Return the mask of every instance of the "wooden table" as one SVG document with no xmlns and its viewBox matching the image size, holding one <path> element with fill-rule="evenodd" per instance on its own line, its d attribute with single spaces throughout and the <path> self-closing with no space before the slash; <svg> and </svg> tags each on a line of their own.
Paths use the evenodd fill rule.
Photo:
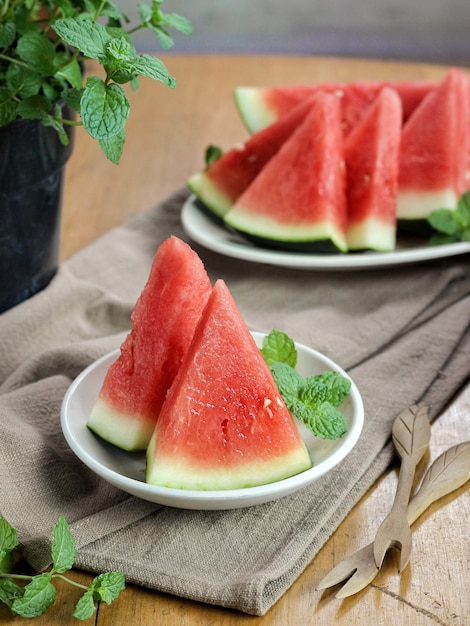
<svg viewBox="0 0 470 626">
<path fill-rule="evenodd" d="M 102 157 L 97 145 L 79 130 L 76 135 L 76 147 L 68 166 L 64 197 L 62 255 L 65 259 L 132 215 L 150 208 L 184 183 L 188 176 L 203 167 L 204 149 L 211 143 L 227 148 L 245 138 L 247 134 L 234 106 L 232 88 L 238 85 L 269 85 L 323 81 L 347 81 L 359 79 L 438 79 L 445 74 L 445 67 L 378 61 L 346 60 L 327 58 L 264 57 L 234 56 L 220 57 L 170 56 L 162 57 L 179 84 L 174 91 L 146 79 L 137 92 L 131 94 L 131 112 L 124 155 L 118 168 Z M 397 473 L 394 467 L 351 512 L 293 586 L 266 616 L 258 618 L 169 596 L 130 585 L 119 599 L 110 606 L 101 604 L 94 623 L 100 626 L 141 625 L 176 626 L 229 625 L 273 626 L 394 624 L 463 626 L 470 623 L 470 501 L 468 484 L 431 507 L 414 526 L 414 549 L 410 564 L 400 577 L 397 573 L 397 558 L 392 553 L 371 587 L 347 600 L 336 600 L 333 592 L 316 592 L 315 586 L 334 564 L 372 540 L 379 521 L 387 514 L 394 494 Z M 450 406 L 432 427 L 431 451 L 425 459 L 431 461 L 449 446 L 470 439 L 470 388 Z M 58 600 L 45 616 L 34 621 L 37 625 L 64 626 L 77 622 L 70 617 L 80 592 L 59 583 Z M 10 622 L 7 611 L 0 607 L 0 623 L 26 624 L 30 621 L 17 618 Z M 74 571 L 79 581 L 88 582 L 92 576 Z"/>
</svg>

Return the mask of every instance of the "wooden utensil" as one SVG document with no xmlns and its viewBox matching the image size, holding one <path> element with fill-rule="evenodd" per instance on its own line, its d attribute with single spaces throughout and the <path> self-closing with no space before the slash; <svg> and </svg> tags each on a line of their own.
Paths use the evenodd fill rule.
<svg viewBox="0 0 470 626">
<path fill-rule="evenodd" d="M 414 478 L 416 466 L 423 456 L 428 448 L 431 434 L 427 406 L 417 404 L 406 409 L 395 419 L 392 430 L 392 436 L 395 447 L 401 459 L 401 464 L 395 498 L 390 512 L 379 527 L 374 542 L 374 557 L 377 568 L 381 567 L 385 554 L 390 547 L 396 547 L 401 550 L 399 566 L 399 572 L 403 571 L 409 561 L 412 544 L 411 530 L 407 518 L 407 510 Z"/>
<path fill-rule="evenodd" d="M 467 482 L 470 478 L 470 441 L 451 447 L 439 456 L 428 469 L 417 492 L 408 505 L 406 514 L 409 525 L 413 524 L 418 518 L 432 503 L 455 490 Z M 318 590 L 326 589 L 349 579 L 340 591 L 336 594 L 336 598 L 344 598 L 352 595 L 363 589 L 373 581 L 379 571 L 376 566 L 374 555 L 374 543 L 370 543 L 334 567 L 321 581 L 317 587 Z"/>
</svg>

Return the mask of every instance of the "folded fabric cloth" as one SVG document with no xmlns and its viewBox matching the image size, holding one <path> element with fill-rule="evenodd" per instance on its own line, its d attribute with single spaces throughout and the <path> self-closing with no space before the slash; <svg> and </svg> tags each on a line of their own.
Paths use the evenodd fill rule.
<svg viewBox="0 0 470 626">
<path fill-rule="evenodd" d="M 468 255 L 403 267 L 353 272 L 317 272 L 277 268 L 228 258 L 192 244 L 181 228 L 180 211 L 188 193 L 182 188 L 164 203 L 111 232 L 64 263 L 47 289 L 0 316 L 0 512 L 18 531 L 24 553 L 32 566 L 40 570 L 49 564 L 52 527 L 60 515 L 66 516 L 78 545 L 77 566 L 92 572 L 123 570 L 128 581 L 173 594 L 258 615 L 266 613 L 305 568 L 345 516 L 390 463 L 393 453 L 390 438 L 392 421 L 403 408 L 421 401 L 429 404 L 432 420 L 462 386 L 469 376 L 470 269 Z M 172 233 L 189 242 L 201 257 L 212 280 L 224 278 L 250 329 L 267 332 L 276 327 L 297 340 L 322 352 L 346 369 L 358 386 L 365 404 L 365 427 L 357 446 L 334 471 L 293 495 L 263 505 L 227 511 L 193 511 L 160 506 L 132 497 L 101 480 L 70 451 L 60 428 L 60 405 L 71 381 L 92 361 L 119 346 L 130 327 L 130 313 L 145 283 L 157 246 Z"/>
</svg>

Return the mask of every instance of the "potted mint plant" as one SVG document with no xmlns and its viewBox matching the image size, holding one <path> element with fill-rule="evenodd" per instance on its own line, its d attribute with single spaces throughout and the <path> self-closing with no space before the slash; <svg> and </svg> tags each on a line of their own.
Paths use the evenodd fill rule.
<svg viewBox="0 0 470 626">
<path fill-rule="evenodd" d="M 74 128 L 80 126 L 96 140 L 107 158 L 118 165 L 124 147 L 126 122 L 130 111 L 130 103 L 123 88 L 127 82 L 137 89 L 139 78 L 150 78 L 173 88 L 177 84 L 160 59 L 149 54 L 138 54 L 132 41 L 132 34 L 143 28 L 152 30 L 163 49 L 173 45 L 171 28 L 188 35 L 192 29 L 190 22 L 180 15 L 161 11 L 162 0 L 150 0 L 150 4 L 138 3 L 139 24 L 132 25 L 114 0 L 3 0 L 0 4 L 0 280 L 2 287 L 0 298 L 0 313 L 40 290 L 49 282 L 57 269 L 60 216 L 61 184 L 63 168 L 71 152 Z M 100 65 L 100 75 L 85 76 L 83 61 L 94 58 Z"/>
</svg>

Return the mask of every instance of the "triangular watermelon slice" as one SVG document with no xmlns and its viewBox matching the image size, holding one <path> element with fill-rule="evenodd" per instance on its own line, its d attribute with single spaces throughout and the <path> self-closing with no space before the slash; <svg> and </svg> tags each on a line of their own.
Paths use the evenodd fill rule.
<svg viewBox="0 0 470 626">
<path fill-rule="evenodd" d="M 402 223 L 425 219 L 433 210 L 440 208 L 454 209 L 460 196 L 467 187 L 469 109 L 468 84 L 466 75 L 460 69 L 452 68 L 447 74 L 442 83 L 426 96 L 403 127 L 400 154 L 400 165 L 397 207 L 397 216 Z"/>
<path fill-rule="evenodd" d="M 234 91 L 235 102 L 240 115 L 247 129 L 252 133 L 258 132 L 263 128 L 279 119 L 294 107 L 320 90 L 334 94 L 342 101 L 342 124 L 345 135 L 349 133 L 359 120 L 381 90 L 385 87 L 391 87 L 398 93 L 402 101 L 403 118 L 404 122 L 428 92 L 436 87 L 437 82 L 427 81 L 357 81 L 349 83 L 315 83 L 303 85 L 292 85 L 273 87 L 237 87 Z"/>
<path fill-rule="evenodd" d="M 168 389 L 173 381 L 191 341 L 198 320 L 211 292 L 210 280 L 198 255 L 185 242 L 173 236 L 161 243 L 155 255 L 148 280 L 132 312 L 132 329 L 122 344 L 120 356 L 109 368 L 88 422 L 88 427 L 110 443 L 127 450 L 145 450 L 151 437 Z"/>
<path fill-rule="evenodd" d="M 343 140 L 340 123 L 340 105 L 336 96 L 318 91 L 312 102 L 311 111 L 303 122 L 262 170 L 225 216 L 225 223 L 259 243 L 288 249 L 315 250 L 335 248 L 346 252 L 346 209 L 345 176 L 343 154 Z"/>
<path fill-rule="evenodd" d="M 401 101 L 395 89 L 384 87 L 362 119 L 347 137 L 344 148 L 347 176 L 348 222 L 347 237 L 349 250 L 371 249 L 379 251 L 394 251 L 396 240 L 396 206 L 402 111 Z"/>
<path fill-rule="evenodd" d="M 268 127 L 250 137 L 245 143 L 226 152 L 219 159 L 212 163 L 203 171 L 192 175 L 187 182 L 190 189 L 204 204 L 208 208 L 219 217 L 223 217 L 264 166 L 303 120 L 310 109 L 310 98 L 293 107 L 287 114 Z"/>
<path fill-rule="evenodd" d="M 270 370 L 247 328 L 225 283 L 218 279 L 197 328 L 192 343 L 165 401 L 147 452 L 146 482 L 159 486 L 182 489 L 209 490 L 234 489 L 255 486 L 280 480 L 309 469 L 312 465 L 310 457 L 292 416 L 281 397 Z"/>
</svg>

